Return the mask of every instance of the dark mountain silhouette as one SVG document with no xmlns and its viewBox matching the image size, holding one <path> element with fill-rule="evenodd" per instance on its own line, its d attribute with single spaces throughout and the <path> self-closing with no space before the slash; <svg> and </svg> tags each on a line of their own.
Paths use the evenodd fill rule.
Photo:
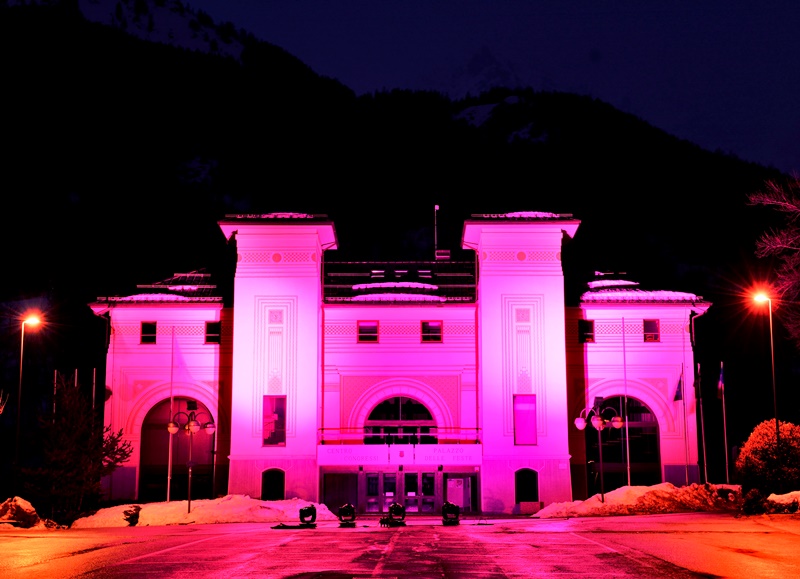
<svg viewBox="0 0 800 579">
<path fill-rule="evenodd" d="M 568 302 L 574 304 L 594 270 L 625 272 L 648 288 L 695 292 L 716 304 L 702 322 L 719 335 L 703 352 L 710 365 L 738 356 L 745 347 L 730 329 L 740 314 L 737 291 L 765 265 L 754 258 L 755 239 L 775 221 L 768 211 L 746 205 L 746 196 L 770 178 L 782 178 L 778 171 L 697 147 L 598 100 L 573 94 L 516 89 L 496 89 L 456 101 L 437 93 L 389 90 L 361 97 L 337 81 L 321 76 L 279 47 L 227 30 L 242 47 L 238 58 L 142 40 L 114 27 L 87 21 L 73 3 L 0 8 L 0 61 L 6 113 L 0 134 L 5 152 L 0 180 L 4 203 L 2 301 L 48 294 L 83 305 L 99 296 L 135 291 L 135 286 L 204 267 L 219 274 L 217 282 L 230 281 L 235 257 L 216 224 L 225 214 L 291 211 L 328 214 L 336 224 L 340 250 L 326 253 L 326 259 L 432 259 L 435 242 L 458 257 L 462 223 L 470 214 L 533 210 L 572 214 L 583 222 L 575 238 L 565 243 L 564 258 Z M 434 204 L 440 205 L 434 234 Z"/>
<path fill-rule="evenodd" d="M 632 270 L 641 278 L 703 293 L 708 264 L 715 268 L 752 251 L 755 236 L 763 229 L 744 197 L 776 172 L 679 140 L 598 100 L 569 94 L 497 89 L 464 101 L 452 101 L 439 94 L 394 90 L 359 98 L 338 82 L 319 76 L 280 48 L 246 38 L 240 60 L 138 40 L 121 30 L 86 21 L 76 9 L 57 7 L 6 7 L 2 20 L 4 85 L 15 88 L 9 92 L 4 185 L 8 214 L 16 217 L 4 234 L 13 251 L 2 295 L 12 297 L 65 281 L 83 280 L 98 293 L 120 291 L 142 281 L 208 265 L 223 250 L 215 221 L 225 213 L 287 210 L 326 213 L 336 221 L 341 249 L 337 254 L 363 258 L 431 257 L 433 250 L 433 204 L 439 204 L 438 247 L 458 250 L 461 223 L 469 214 L 524 210 L 567 212 L 584 221 L 564 263 L 580 276 L 595 269 Z M 478 123 L 469 113 L 477 110 L 486 114 Z M 56 243 L 25 243 L 31 237 Z"/>
</svg>

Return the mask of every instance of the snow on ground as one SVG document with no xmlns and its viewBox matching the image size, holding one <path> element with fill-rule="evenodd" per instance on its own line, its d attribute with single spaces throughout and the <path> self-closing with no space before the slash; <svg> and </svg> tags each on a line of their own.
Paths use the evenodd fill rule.
<svg viewBox="0 0 800 579">
<path fill-rule="evenodd" d="M 617 515 L 632 515 L 735 510 L 739 508 L 741 503 L 741 491 L 738 485 L 691 484 L 687 486 L 677 487 L 670 483 L 662 483 L 652 486 L 625 486 L 605 493 L 602 502 L 600 495 L 595 495 L 584 501 L 553 503 L 543 508 L 533 516 L 537 518 L 602 516 Z"/>
<path fill-rule="evenodd" d="M 126 513 L 139 506 L 137 525 L 145 526 L 255 522 L 300 524 L 300 509 L 312 505 L 316 508 L 316 521 L 337 521 L 339 517 L 324 505 L 294 498 L 280 501 L 266 501 L 252 498 L 246 495 L 229 495 L 213 500 L 192 500 L 190 513 L 186 500 L 156 503 L 132 503 L 101 509 L 92 515 L 77 519 L 70 528 L 94 528 L 131 526 Z M 533 518 L 550 518 L 635 515 L 694 512 L 738 511 L 741 506 L 741 488 L 737 485 L 694 484 L 678 487 L 670 483 L 662 483 L 652 486 L 626 486 L 604 493 L 604 501 L 600 501 L 600 495 L 595 495 L 584 501 L 552 503 L 534 514 Z M 18 497 L 0 503 L 0 528 L 26 528 L 57 527 L 53 522 L 39 519 L 30 503 Z M 768 500 L 775 503 L 788 504 L 800 500 L 800 490 L 784 495 L 769 495 Z"/>
<path fill-rule="evenodd" d="M 188 509 L 187 501 L 176 501 L 157 503 L 141 503 L 137 526 L 153 526 L 183 524 L 203 524 L 247 522 L 280 522 L 294 524 L 300 524 L 299 512 L 301 508 L 313 505 L 316 509 L 316 521 L 338 521 L 338 517 L 324 505 L 302 500 L 296 498 L 278 501 L 268 501 L 253 499 L 245 495 L 228 495 L 219 499 L 193 500 L 190 513 Z M 136 502 L 130 504 L 102 509 L 92 516 L 77 519 L 70 528 L 129 526 L 124 514 Z"/>
</svg>

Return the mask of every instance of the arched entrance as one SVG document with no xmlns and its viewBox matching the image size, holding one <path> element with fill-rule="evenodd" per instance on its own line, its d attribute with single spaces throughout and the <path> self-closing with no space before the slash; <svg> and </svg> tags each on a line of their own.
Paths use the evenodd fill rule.
<svg viewBox="0 0 800 579">
<path fill-rule="evenodd" d="M 625 396 L 607 397 L 602 404 L 603 408 L 612 407 L 618 415 L 627 418 L 627 424 L 619 429 L 607 427 L 600 432 L 602 443 L 603 473 L 604 490 L 607 492 L 628 485 L 628 453 L 630 457 L 630 485 L 635 486 L 649 486 L 662 482 L 658 423 L 655 416 L 648 407 L 638 400 L 629 396 L 627 400 L 627 413 L 625 409 Z M 587 473 L 587 484 L 589 496 L 600 493 L 600 455 L 598 449 L 598 434 L 596 429 L 590 426 L 584 430 L 586 447 Z"/>
<path fill-rule="evenodd" d="M 182 426 L 186 424 L 188 416 L 193 416 L 203 425 L 213 421 L 208 409 L 198 401 L 183 397 L 175 397 L 171 405 L 169 400 L 164 400 L 153 407 L 146 416 L 142 426 L 138 500 L 142 502 L 158 502 L 168 500 L 187 500 L 189 491 L 189 471 L 188 464 L 191 456 L 192 468 L 191 499 L 208 499 L 213 497 L 215 492 L 213 481 L 215 475 L 213 463 L 215 436 L 203 428 L 191 436 L 184 427 L 173 435 L 168 434 L 167 425 L 180 413 L 176 420 Z M 170 457 L 172 464 L 171 478 L 169 478 Z"/>
</svg>

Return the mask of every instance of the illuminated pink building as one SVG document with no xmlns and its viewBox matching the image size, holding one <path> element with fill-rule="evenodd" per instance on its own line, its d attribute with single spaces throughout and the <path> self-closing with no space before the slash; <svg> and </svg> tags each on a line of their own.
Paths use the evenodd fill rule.
<svg viewBox="0 0 800 579">
<path fill-rule="evenodd" d="M 142 501 L 239 494 L 270 500 L 297 497 L 336 508 L 350 502 L 360 513 L 383 512 L 396 501 L 410 513 L 439 513 L 445 500 L 459 505 L 464 512 L 520 513 L 625 485 L 698 481 L 697 435 L 693 385 L 692 319 L 711 305 L 691 293 L 641 291 L 632 283 L 605 276 L 593 282 L 577 307 L 566 307 L 561 254 L 563 239 L 575 235 L 580 223 L 570 215 L 526 212 L 498 215 L 473 215 L 463 226 L 462 245 L 475 259 L 455 261 L 442 251 L 432 261 L 351 263 L 328 258 L 338 245 L 334 225 L 326 216 L 293 213 L 227 216 L 218 225 L 238 250 L 232 309 L 225 307 L 206 273 L 182 274 L 125 297 L 101 298 L 91 305 L 96 314 L 107 316 L 111 328 L 106 373 L 106 422 L 134 445 L 134 457 L 105 482 L 109 498 Z M 578 430 L 573 423 L 579 416 L 606 428 Z M 196 424 L 196 433 L 188 434 L 186 424 Z"/>
</svg>

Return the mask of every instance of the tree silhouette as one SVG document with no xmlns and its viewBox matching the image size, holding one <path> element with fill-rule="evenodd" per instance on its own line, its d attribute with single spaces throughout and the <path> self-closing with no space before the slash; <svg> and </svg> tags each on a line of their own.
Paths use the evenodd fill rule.
<svg viewBox="0 0 800 579">
<path fill-rule="evenodd" d="M 760 258 L 776 258 L 775 278 L 772 282 L 771 297 L 776 308 L 781 310 L 781 320 L 796 348 L 800 348 L 800 178 L 796 176 L 784 181 L 767 180 L 762 190 L 747 195 L 750 205 L 764 206 L 783 215 L 782 223 L 765 231 L 756 243 L 756 256 Z"/>
<path fill-rule="evenodd" d="M 70 524 L 80 515 L 97 507 L 101 497 L 101 479 L 110 474 L 130 458 L 132 451 L 131 443 L 122 439 L 122 430 L 113 433 L 109 426 L 104 426 L 101 413 L 92 408 L 92 404 L 74 381 L 57 375 L 54 409 L 41 419 L 40 426 L 43 443 L 41 466 L 23 469 L 25 490 L 38 512 L 50 512 L 50 518 L 61 524 Z"/>
</svg>

